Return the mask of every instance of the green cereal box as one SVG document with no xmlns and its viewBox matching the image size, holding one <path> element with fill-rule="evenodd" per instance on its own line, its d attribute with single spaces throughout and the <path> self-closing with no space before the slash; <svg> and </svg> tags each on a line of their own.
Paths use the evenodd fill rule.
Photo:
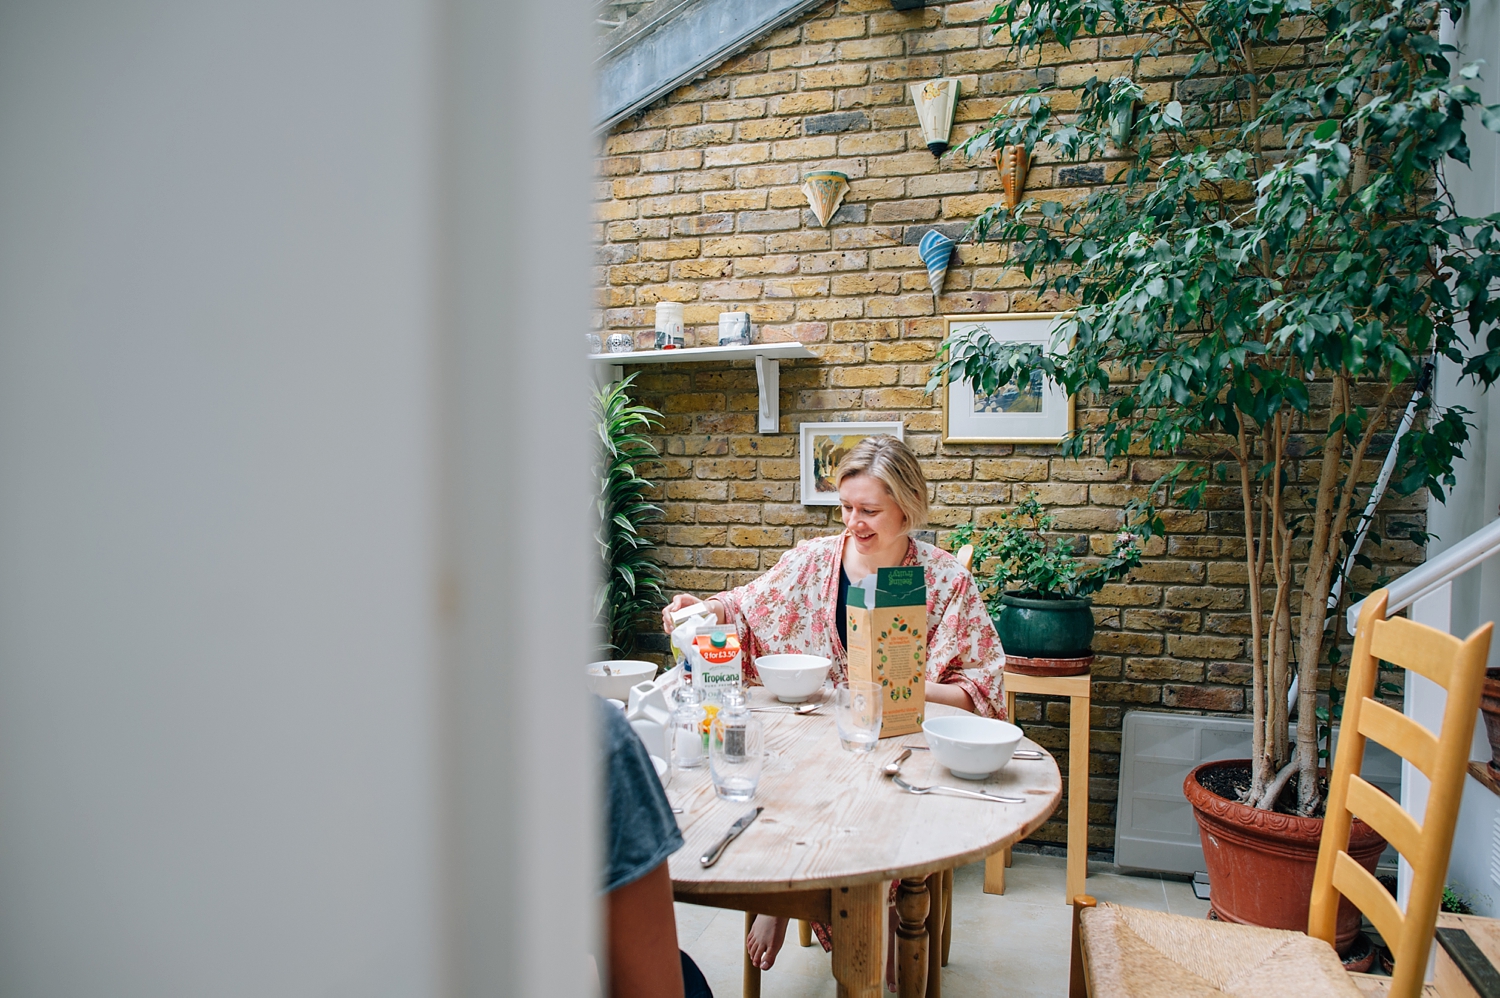
<svg viewBox="0 0 1500 998">
<path fill-rule="evenodd" d="M 925 712 L 927 625 L 925 575 L 922 566 L 884 568 L 849 587 L 847 612 L 848 654 L 849 679 L 880 683 L 884 694 L 881 738 L 920 732 Z"/>
</svg>

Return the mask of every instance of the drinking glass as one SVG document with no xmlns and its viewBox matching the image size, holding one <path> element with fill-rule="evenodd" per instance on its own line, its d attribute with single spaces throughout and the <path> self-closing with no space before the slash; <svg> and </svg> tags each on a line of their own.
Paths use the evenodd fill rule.
<svg viewBox="0 0 1500 998">
<path fill-rule="evenodd" d="M 835 719 L 841 743 L 844 749 L 857 752 L 871 752 L 878 741 L 881 729 L 883 700 L 880 684 L 866 681 L 851 681 L 837 685 L 835 693 Z"/>
<path fill-rule="evenodd" d="M 724 693 L 724 705 L 711 721 L 709 737 L 709 759 L 712 782 L 719 797 L 734 801 L 747 801 L 753 798 L 762 772 L 766 752 L 762 725 L 758 718 L 749 711 L 742 694 L 734 687 Z"/>
</svg>

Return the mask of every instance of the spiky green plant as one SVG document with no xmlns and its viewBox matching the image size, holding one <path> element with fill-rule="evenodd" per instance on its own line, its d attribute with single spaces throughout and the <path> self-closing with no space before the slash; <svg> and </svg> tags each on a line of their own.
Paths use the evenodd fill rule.
<svg viewBox="0 0 1500 998">
<path fill-rule="evenodd" d="M 661 518 L 662 510 L 647 499 L 653 485 L 638 472 L 641 465 L 657 458 L 658 451 L 644 433 L 659 425 L 660 413 L 649 407 L 633 403 L 628 393 L 636 375 L 598 389 L 592 403 L 599 443 L 597 463 L 599 525 L 597 533 L 603 572 L 596 598 L 596 616 L 611 652 L 630 653 L 635 643 L 635 627 L 647 613 L 657 610 L 664 602 L 661 567 L 651 558 L 654 544 L 642 531 L 644 525 Z"/>
</svg>

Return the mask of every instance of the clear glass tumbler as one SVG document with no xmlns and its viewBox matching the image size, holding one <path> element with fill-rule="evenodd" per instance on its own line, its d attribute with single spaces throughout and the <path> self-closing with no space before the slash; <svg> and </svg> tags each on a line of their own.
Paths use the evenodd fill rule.
<svg viewBox="0 0 1500 998">
<path fill-rule="evenodd" d="M 753 797 L 758 786 L 765 759 L 763 728 L 758 718 L 748 710 L 744 697 L 737 689 L 732 688 L 723 693 L 724 703 L 711 722 L 709 737 L 709 753 L 711 776 L 718 796 L 727 800 L 746 801 Z"/>
<path fill-rule="evenodd" d="M 880 684 L 866 681 L 851 681 L 837 685 L 835 693 L 835 720 L 843 749 L 859 752 L 871 752 L 878 742 L 881 730 L 883 697 Z"/>
</svg>

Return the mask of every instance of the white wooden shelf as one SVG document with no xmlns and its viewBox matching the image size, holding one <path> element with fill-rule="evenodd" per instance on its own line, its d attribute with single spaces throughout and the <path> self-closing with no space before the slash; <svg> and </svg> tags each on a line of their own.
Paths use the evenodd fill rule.
<svg viewBox="0 0 1500 998">
<path fill-rule="evenodd" d="M 759 399 L 758 427 L 761 434 L 776 433 L 779 427 L 779 364 L 782 359 L 816 358 L 816 354 L 799 342 L 777 342 L 739 346 L 720 346 L 594 354 L 590 358 L 595 364 L 607 371 L 609 380 L 620 380 L 625 366 L 634 365 L 755 360 Z"/>
</svg>

